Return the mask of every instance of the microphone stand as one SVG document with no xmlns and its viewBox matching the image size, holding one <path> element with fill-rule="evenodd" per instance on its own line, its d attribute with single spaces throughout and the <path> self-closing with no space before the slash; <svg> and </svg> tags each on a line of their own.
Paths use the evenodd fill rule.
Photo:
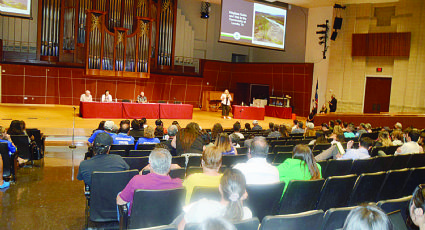
<svg viewBox="0 0 425 230">
<path fill-rule="evenodd" d="M 71 149 L 72 165 L 71 174 L 72 172 L 71 178 L 73 182 L 74 180 L 74 150 L 76 149 L 75 140 L 74 142 L 75 132 L 75 114 L 76 108 L 74 105 L 73 110 L 73 120 L 72 137 L 72 142 L 70 146 L 68 147 Z"/>
</svg>

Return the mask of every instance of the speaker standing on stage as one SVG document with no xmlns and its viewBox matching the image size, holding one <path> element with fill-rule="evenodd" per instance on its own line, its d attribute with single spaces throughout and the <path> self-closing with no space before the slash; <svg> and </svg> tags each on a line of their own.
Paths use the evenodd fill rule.
<svg viewBox="0 0 425 230">
<path fill-rule="evenodd" d="M 231 117 L 229 115 L 232 98 L 227 88 L 221 96 L 222 110 L 222 115 L 224 119 L 231 119 Z"/>
<path fill-rule="evenodd" d="M 332 95 L 331 97 L 331 101 L 329 101 L 329 106 L 330 112 L 335 112 L 337 108 L 337 98 L 336 100 L 335 95 Z"/>
</svg>

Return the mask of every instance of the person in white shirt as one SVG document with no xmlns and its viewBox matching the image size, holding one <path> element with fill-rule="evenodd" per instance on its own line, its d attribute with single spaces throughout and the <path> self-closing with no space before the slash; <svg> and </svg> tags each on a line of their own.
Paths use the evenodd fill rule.
<svg viewBox="0 0 425 230">
<path fill-rule="evenodd" d="M 266 159 L 268 152 L 269 147 L 265 138 L 263 137 L 255 137 L 250 146 L 248 156 L 249 160 L 245 163 L 240 163 L 236 164 L 233 168 L 241 171 L 244 175 L 246 179 L 246 184 L 264 184 L 279 183 L 279 172 L 277 168 L 268 163 Z"/>
<path fill-rule="evenodd" d="M 344 155 L 341 156 L 339 153 L 336 157 L 336 158 L 341 160 L 346 159 L 354 159 L 352 160 L 370 158 L 369 151 L 372 147 L 373 145 L 373 141 L 370 137 L 365 137 L 360 139 L 359 148 L 357 149 L 352 149 L 352 147 L 354 143 L 353 139 L 347 143 L 347 150 Z"/>
<path fill-rule="evenodd" d="M 231 101 L 233 100 L 227 88 L 221 96 L 222 111 L 222 115 L 224 119 L 231 119 L 231 117 L 229 116 Z"/>
<path fill-rule="evenodd" d="M 411 129 L 406 137 L 406 143 L 405 143 L 400 147 L 399 147 L 395 153 L 395 155 L 404 154 L 419 153 L 423 153 L 423 148 L 417 143 L 419 139 L 420 135 L 419 131 L 416 129 Z"/>
<path fill-rule="evenodd" d="M 298 120 L 294 119 L 296 120 L 293 120 L 293 124 L 294 124 L 291 129 L 291 132 L 298 128 Z"/>
<path fill-rule="evenodd" d="M 240 134 L 241 124 L 238 122 L 236 122 L 233 126 L 233 131 L 235 131 L 231 134 L 235 134 L 238 135 L 240 139 L 244 139 L 245 138 L 243 134 L 241 132 Z"/>
<path fill-rule="evenodd" d="M 84 95 L 83 93 L 80 97 L 80 101 L 83 102 L 92 102 L 92 96 L 89 90 L 86 90 Z"/>
<path fill-rule="evenodd" d="M 112 97 L 109 92 L 109 90 L 107 90 L 106 89 L 105 94 L 102 95 L 101 102 L 112 102 Z"/>
</svg>

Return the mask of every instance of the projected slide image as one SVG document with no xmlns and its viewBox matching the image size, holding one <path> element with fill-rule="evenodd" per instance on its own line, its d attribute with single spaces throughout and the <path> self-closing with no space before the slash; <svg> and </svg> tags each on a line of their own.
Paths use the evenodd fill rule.
<svg viewBox="0 0 425 230">
<path fill-rule="evenodd" d="M 0 0 L 0 7 L 5 8 L 10 8 L 20 10 L 27 10 L 28 6 L 27 0 Z"/>
<path fill-rule="evenodd" d="M 277 47 L 283 47 L 284 45 L 285 31 L 286 11 L 276 8 L 264 5 L 258 4 L 254 4 L 254 22 L 253 39 L 253 43 L 256 44 L 267 45 Z"/>
</svg>

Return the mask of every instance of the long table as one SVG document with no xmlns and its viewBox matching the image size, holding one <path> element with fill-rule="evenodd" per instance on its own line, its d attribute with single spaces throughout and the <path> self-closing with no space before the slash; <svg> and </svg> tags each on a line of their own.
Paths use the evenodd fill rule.
<svg viewBox="0 0 425 230">
<path fill-rule="evenodd" d="M 99 118 L 122 119 L 139 119 L 144 117 L 148 119 L 192 119 L 193 109 L 193 105 L 185 104 L 172 104 L 150 103 L 143 104 L 135 103 L 119 102 L 117 103 L 113 102 L 109 103 L 93 102 L 80 102 L 80 116 L 84 118 Z"/>
<path fill-rule="evenodd" d="M 233 105 L 232 108 L 232 112 L 235 120 L 236 119 L 240 119 L 257 120 L 264 120 L 265 112 L 265 108 L 263 107 L 253 107 L 245 106 Z"/>
<path fill-rule="evenodd" d="M 290 107 L 283 107 L 269 106 L 265 106 L 265 115 L 270 117 L 274 117 L 286 119 L 291 119 L 292 117 L 292 108 Z"/>
</svg>

